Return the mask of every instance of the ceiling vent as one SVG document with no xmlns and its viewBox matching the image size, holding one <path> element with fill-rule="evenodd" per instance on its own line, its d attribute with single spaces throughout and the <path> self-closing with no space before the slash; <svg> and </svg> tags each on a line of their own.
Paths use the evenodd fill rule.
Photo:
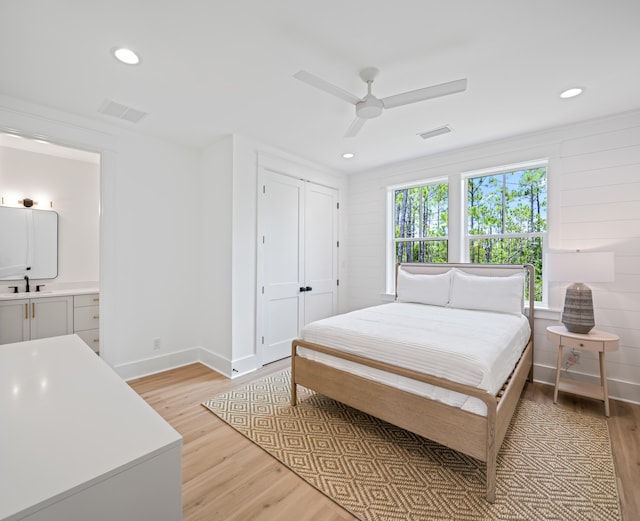
<svg viewBox="0 0 640 521">
<path fill-rule="evenodd" d="M 453 130 L 447 125 L 417 134 L 424 139 L 428 139 L 434 137 L 448 133 L 449 133 Z"/>
<path fill-rule="evenodd" d="M 99 108 L 98 112 L 134 123 L 138 123 L 149 114 L 148 113 L 132 108 L 109 99 L 105 99 Z"/>
</svg>

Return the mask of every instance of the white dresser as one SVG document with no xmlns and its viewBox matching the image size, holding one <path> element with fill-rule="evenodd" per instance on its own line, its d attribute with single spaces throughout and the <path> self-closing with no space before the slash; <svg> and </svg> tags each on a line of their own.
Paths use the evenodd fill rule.
<svg viewBox="0 0 640 521">
<path fill-rule="evenodd" d="M 182 520 L 181 478 L 181 436 L 75 334 L 0 346 L 0 520 L 57 521 L 118 521 L 137 520 L 174 521 Z"/>
</svg>

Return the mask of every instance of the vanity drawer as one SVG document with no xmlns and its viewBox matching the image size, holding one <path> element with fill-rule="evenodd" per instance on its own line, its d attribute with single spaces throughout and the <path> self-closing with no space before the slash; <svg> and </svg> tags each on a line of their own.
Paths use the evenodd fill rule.
<svg viewBox="0 0 640 521">
<path fill-rule="evenodd" d="M 98 354 L 100 346 L 99 332 L 98 328 L 91 330 L 79 331 L 75 333 L 90 347 Z"/>
<path fill-rule="evenodd" d="M 561 339 L 561 345 L 565 347 L 583 349 L 591 351 L 604 351 L 604 345 L 603 341 L 595 340 L 588 340 L 562 336 Z"/>
<path fill-rule="evenodd" d="M 74 297 L 74 307 L 98 306 L 99 302 L 99 295 L 97 292 L 96 294 L 76 295 Z"/>
<path fill-rule="evenodd" d="M 95 329 L 99 329 L 99 306 L 94 306 L 78 307 L 74 308 L 74 332 Z"/>
</svg>

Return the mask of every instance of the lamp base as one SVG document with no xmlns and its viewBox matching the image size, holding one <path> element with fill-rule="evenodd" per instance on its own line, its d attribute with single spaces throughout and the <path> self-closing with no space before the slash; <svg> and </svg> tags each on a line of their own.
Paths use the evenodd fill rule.
<svg viewBox="0 0 640 521">
<path fill-rule="evenodd" d="M 592 296 L 591 288 L 582 283 L 574 283 L 567 288 L 565 298 L 564 307 L 561 320 L 569 332 L 586 334 L 595 326 Z"/>
</svg>

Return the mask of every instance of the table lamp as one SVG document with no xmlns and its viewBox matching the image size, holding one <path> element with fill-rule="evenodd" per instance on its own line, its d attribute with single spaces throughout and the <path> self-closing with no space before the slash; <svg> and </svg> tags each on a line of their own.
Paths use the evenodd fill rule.
<svg viewBox="0 0 640 521">
<path fill-rule="evenodd" d="M 578 281 L 571 284 L 566 291 L 561 321 L 569 332 L 587 334 L 595 325 L 592 295 L 591 289 L 584 282 L 614 282 L 614 257 L 613 252 L 580 252 L 579 250 L 573 253 L 556 253 L 547 255 L 547 261 L 548 277 L 550 281 Z"/>
</svg>

